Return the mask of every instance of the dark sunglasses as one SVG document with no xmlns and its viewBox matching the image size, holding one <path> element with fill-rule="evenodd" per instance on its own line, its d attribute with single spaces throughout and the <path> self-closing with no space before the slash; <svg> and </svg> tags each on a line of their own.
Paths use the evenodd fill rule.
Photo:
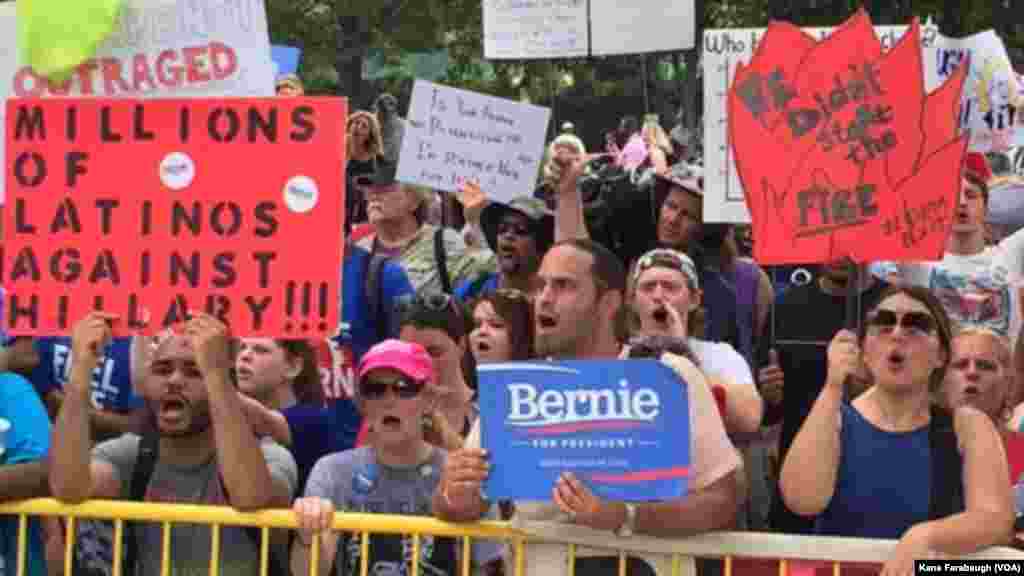
<svg viewBox="0 0 1024 576">
<path fill-rule="evenodd" d="M 416 397 L 422 390 L 424 386 L 423 382 L 407 379 L 400 378 L 389 382 L 381 381 L 368 378 L 360 382 L 359 392 L 362 397 L 368 399 L 376 399 L 384 397 L 389 389 L 392 390 L 395 396 L 402 399 L 408 399 Z"/>
<path fill-rule="evenodd" d="M 890 310 L 881 309 L 876 311 L 868 320 L 867 324 L 869 328 L 873 328 L 882 332 L 892 332 L 898 324 L 907 332 L 914 334 L 932 334 L 936 328 L 936 322 L 930 314 L 923 312 L 911 312 L 900 314 Z"/>
<path fill-rule="evenodd" d="M 407 323 L 432 325 L 439 322 L 446 324 L 462 317 L 458 305 L 448 293 L 434 292 L 426 294 L 418 294 L 414 296 L 401 298 L 397 303 L 395 309 L 403 325 Z"/>
<path fill-rule="evenodd" d="M 516 223 L 500 222 L 497 227 L 497 235 L 500 236 L 509 234 L 521 237 L 526 237 L 531 235 L 531 231 L 528 225 L 520 223 Z"/>
</svg>

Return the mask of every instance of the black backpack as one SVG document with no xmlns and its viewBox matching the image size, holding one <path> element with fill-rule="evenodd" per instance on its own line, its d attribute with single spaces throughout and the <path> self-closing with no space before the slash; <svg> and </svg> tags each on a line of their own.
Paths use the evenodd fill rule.
<svg viewBox="0 0 1024 576">
<path fill-rule="evenodd" d="M 141 437 L 138 454 L 131 479 L 130 490 L 130 502 L 144 502 L 145 493 L 154 470 L 159 452 L 159 436 L 153 432 L 148 432 Z M 138 544 L 135 531 L 131 529 L 124 531 L 125 545 L 125 559 L 122 571 L 122 576 L 136 576 L 136 563 L 138 555 Z M 273 546 L 269 546 L 268 553 L 268 576 L 290 576 L 288 560 L 277 553 Z M 258 550 L 261 548 L 261 529 L 250 526 L 245 528 L 245 532 Z M 227 491 L 221 478 L 222 487 L 227 495 Z"/>
</svg>

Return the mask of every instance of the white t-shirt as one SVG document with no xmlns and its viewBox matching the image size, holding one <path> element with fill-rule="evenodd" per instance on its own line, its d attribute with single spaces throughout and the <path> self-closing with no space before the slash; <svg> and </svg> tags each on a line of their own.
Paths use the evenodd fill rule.
<svg viewBox="0 0 1024 576">
<path fill-rule="evenodd" d="M 1021 326 L 1020 298 L 1018 290 L 1024 277 L 1024 230 L 1020 230 L 996 246 L 989 246 L 980 253 L 968 256 L 946 253 L 941 261 L 898 264 L 881 263 L 873 267 L 873 273 L 884 280 L 892 282 L 902 281 L 927 288 L 941 301 L 953 321 L 962 327 L 973 326 L 988 328 L 1016 342 Z"/>
<path fill-rule="evenodd" d="M 745 358 L 728 343 L 722 342 L 712 342 L 689 337 L 688 343 L 695 356 L 699 360 L 702 371 L 709 376 L 715 377 L 734 385 L 756 389 L 753 374 Z"/>
</svg>

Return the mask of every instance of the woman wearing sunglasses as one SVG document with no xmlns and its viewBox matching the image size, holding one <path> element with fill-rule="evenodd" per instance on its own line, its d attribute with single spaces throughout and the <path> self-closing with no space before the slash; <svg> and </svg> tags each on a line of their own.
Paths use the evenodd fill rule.
<svg viewBox="0 0 1024 576">
<path fill-rule="evenodd" d="M 497 291 L 480 297 L 471 305 L 473 326 L 469 336 L 470 348 L 476 363 L 490 363 L 527 360 L 534 358 L 533 339 L 534 320 L 532 303 L 528 295 L 522 291 L 509 289 L 498 289 Z"/>
<path fill-rule="evenodd" d="M 387 339 L 370 349 L 359 365 L 355 400 L 365 419 L 372 424 L 374 430 L 366 446 L 329 455 L 316 462 L 302 497 L 296 500 L 293 507 L 298 523 L 297 537 L 292 549 L 292 574 L 310 574 L 311 548 L 314 538 L 319 539 L 319 565 L 316 574 L 355 574 L 363 560 L 359 535 L 342 534 L 331 529 L 336 511 L 430 516 L 432 495 L 438 484 L 447 453 L 425 441 L 422 423 L 433 401 L 434 371 L 430 357 L 421 345 Z M 370 537 L 367 564 L 369 574 L 405 573 L 408 559 L 406 552 L 413 549 L 412 535 L 375 535 Z M 455 574 L 457 566 L 454 539 L 420 535 L 419 573 L 437 575 Z"/>
<path fill-rule="evenodd" d="M 858 335 L 846 330 L 838 332 L 829 346 L 827 380 L 785 458 L 780 475 L 780 491 L 789 509 L 804 516 L 818 515 L 818 533 L 835 536 L 900 539 L 882 572 L 884 576 L 913 575 L 915 559 L 927 559 L 934 553 L 960 555 L 1010 541 L 1014 518 L 1006 458 L 998 431 L 986 415 L 970 407 L 958 407 L 952 415 L 932 405 L 931 398 L 942 383 L 951 358 L 951 325 L 944 308 L 928 290 L 916 287 L 896 287 L 885 292 Z M 844 400 L 845 386 L 864 364 L 872 386 L 849 404 Z"/>
</svg>

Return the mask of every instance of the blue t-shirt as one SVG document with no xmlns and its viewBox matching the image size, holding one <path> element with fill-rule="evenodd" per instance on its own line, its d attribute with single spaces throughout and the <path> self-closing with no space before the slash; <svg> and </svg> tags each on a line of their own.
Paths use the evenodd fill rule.
<svg viewBox="0 0 1024 576">
<path fill-rule="evenodd" d="M 346 248 L 342 276 L 343 289 L 341 306 L 342 324 L 332 343 L 340 363 L 337 373 L 344 396 L 327 399 L 331 432 L 329 453 L 353 448 L 361 423 L 361 417 L 352 399 L 356 368 L 362 356 L 374 345 L 384 339 L 397 336 L 398 324 L 394 309 L 400 299 L 414 294 L 413 287 L 401 266 L 392 261 L 385 262 L 381 269 L 380 288 L 382 298 L 379 303 L 381 314 L 387 314 L 384 324 L 387 328 L 383 338 L 378 333 L 378 319 L 369 317 L 368 311 L 369 305 L 366 292 L 366 275 L 371 257 L 369 251 L 350 244 Z"/>
<path fill-rule="evenodd" d="M 461 302 L 465 303 L 475 298 L 485 296 L 494 292 L 498 289 L 498 277 L 497 273 L 489 273 L 482 282 L 478 279 L 468 280 L 456 287 L 453 293 L 454 297 Z"/>
<path fill-rule="evenodd" d="M 931 449 L 928 426 L 909 432 L 887 432 L 874 426 L 849 404 L 843 404 L 841 410 L 840 460 L 835 491 L 829 504 L 818 520 L 818 533 L 822 535 L 882 539 L 899 539 L 908 528 L 918 523 L 929 520 L 931 487 Z"/>
<path fill-rule="evenodd" d="M 316 461 L 330 452 L 331 434 L 329 427 L 329 413 L 326 409 L 319 406 L 304 404 L 298 404 L 282 410 L 282 413 L 288 423 L 292 441 L 290 451 L 295 459 L 298 469 L 299 488 L 298 493 L 302 494 L 307 479 Z"/>
<path fill-rule="evenodd" d="M 99 361 L 93 375 L 91 402 L 95 408 L 118 412 L 128 412 L 143 405 L 143 400 L 133 392 L 131 374 L 131 338 L 119 338 L 113 340 Z M 42 398 L 53 389 L 63 389 L 69 378 L 71 366 L 71 340 L 67 337 L 47 337 L 35 339 L 35 345 L 40 360 L 38 365 L 31 375 L 32 382 Z"/>
<path fill-rule="evenodd" d="M 42 460 L 49 453 L 51 432 L 50 423 L 45 407 L 29 382 L 21 376 L 11 373 L 0 373 L 0 416 L 10 422 L 11 426 L 6 435 L 4 452 L 0 458 L 2 465 L 14 465 Z M 0 518 L 0 574 L 14 575 L 17 564 L 17 518 Z M 44 576 L 46 572 L 40 525 L 37 518 L 29 521 L 29 547 L 26 566 L 28 576 Z"/>
</svg>

